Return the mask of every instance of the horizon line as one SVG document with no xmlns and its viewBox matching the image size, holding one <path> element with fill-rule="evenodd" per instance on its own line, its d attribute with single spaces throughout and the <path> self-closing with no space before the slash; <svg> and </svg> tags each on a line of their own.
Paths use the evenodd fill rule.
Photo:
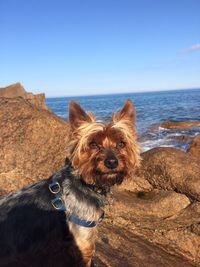
<svg viewBox="0 0 200 267">
<path fill-rule="evenodd" d="M 142 91 L 135 91 L 123 92 L 109 93 L 105 93 L 87 94 L 69 95 L 49 96 L 45 95 L 46 98 L 61 98 L 81 97 L 101 96 L 114 95 L 131 94 L 148 93 L 162 92 L 177 91 L 195 90 L 200 90 L 200 86 L 198 87 L 191 88 L 187 88 L 169 89 L 164 89 L 162 90 L 158 89 L 153 90 L 153 89 L 149 91 L 146 90 Z"/>
</svg>

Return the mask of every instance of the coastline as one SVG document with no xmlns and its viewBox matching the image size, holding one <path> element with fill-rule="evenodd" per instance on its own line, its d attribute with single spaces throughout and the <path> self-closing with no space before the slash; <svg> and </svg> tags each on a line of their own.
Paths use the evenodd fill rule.
<svg viewBox="0 0 200 267">
<path fill-rule="evenodd" d="M 160 122 L 152 126 L 146 136 L 142 136 L 144 142 L 149 136 L 156 142 L 161 133 L 167 132 L 167 137 L 171 134 L 180 140 L 175 142 L 189 143 L 185 151 L 173 147 L 159 147 L 151 149 L 141 154 L 142 159 L 141 166 L 136 170 L 134 175 L 118 188 L 113 188 L 113 204 L 106 209 L 106 214 L 103 224 L 99 227 L 100 233 L 96 244 L 97 248 L 94 260 L 97 267 L 120 266 L 126 262 L 128 267 L 136 264 L 140 266 L 145 263 L 147 267 L 151 261 L 152 266 L 162 266 L 164 261 L 165 267 L 178 266 L 186 267 L 199 266 L 200 262 L 199 244 L 200 240 L 199 230 L 200 206 L 200 135 L 195 133 L 195 138 L 191 137 L 195 128 L 183 129 L 172 129 L 162 128 Z M 68 122 L 57 116 L 53 112 L 35 104 L 28 99 L 21 96 L 16 97 L 0 97 L 0 175 L 0 193 L 2 197 L 23 187 L 48 177 L 61 168 L 65 163 L 69 132 Z M 97 105 L 99 114 L 107 102 L 98 106 L 95 98 L 93 109 Z M 66 102 L 59 102 L 58 108 L 66 108 Z M 190 131 L 191 136 L 186 136 L 186 131 Z M 113 109 L 113 104 L 113 101 L 109 108 Z M 191 125 L 191 119 L 187 123 Z M 119 100 L 123 102 L 124 98 Z M 141 106 L 138 111 L 141 112 Z"/>
</svg>

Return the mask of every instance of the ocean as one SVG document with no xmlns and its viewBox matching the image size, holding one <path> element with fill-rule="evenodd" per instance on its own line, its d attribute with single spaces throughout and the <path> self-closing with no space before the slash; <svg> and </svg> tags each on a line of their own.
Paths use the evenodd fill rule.
<svg viewBox="0 0 200 267">
<path fill-rule="evenodd" d="M 194 136 L 200 133 L 200 127 L 195 127 L 192 129 L 170 130 L 159 127 L 159 124 L 164 121 L 200 121 L 200 89 L 190 89 L 188 90 L 179 90 L 155 92 L 132 93 L 105 95 L 87 96 L 65 97 L 59 97 L 47 98 L 46 101 L 47 105 L 59 116 L 65 119 L 68 117 L 68 105 L 70 100 L 77 100 L 87 111 L 91 111 L 95 113 L 98 119 L 104 119 L 110 117 L 113 112 L 119 110 L 123 105 L 127 99 L 131 99 L 133 101 L 136 108 L 137 118 L 137 129 L 139 136 L 139 141 L 141 145 L 142 151 L 146 151 L 152 148 L 160 146 L 175 147 L 186 150 L 189 145 L 190 141 L 179 142 L 177 137 L 186 136 Z"/>
</svg>

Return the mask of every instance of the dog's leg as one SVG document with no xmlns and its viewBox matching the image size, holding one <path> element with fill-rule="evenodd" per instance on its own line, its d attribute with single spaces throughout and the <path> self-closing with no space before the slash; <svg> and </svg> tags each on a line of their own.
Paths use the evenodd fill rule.
<svg viewBox="0 0 200 267">
<path fill-rule="evenodd" d="M 95 227 L 95 229 L 89 229 L 84 227 L 80 227 L 76 225 L 69 223 L 70 230 L 73 235 L 77 246 L 81 253 L 81 255 L 86 267 L 91 267 L 92 257 L 94 255 L 95 249 L 95 239 L 97 231 Z"/>
<path fill-rule="evenodd" d="M 86 265 L 86 267 L 90 267 L 91 265 L 92 257 L 94 253 L 95 249 L 95 246 L 93 244 L 85 242 L 84 240 L 79 246 L 80 250 L 82 254 L 82 256 Z"/>
</svg>

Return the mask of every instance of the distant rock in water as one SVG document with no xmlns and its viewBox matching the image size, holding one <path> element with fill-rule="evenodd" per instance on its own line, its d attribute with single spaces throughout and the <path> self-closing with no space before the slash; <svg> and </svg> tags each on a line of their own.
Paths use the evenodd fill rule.
<svg viewBox="0 0 200 267">
<path fill-rule="evenodd" d="M 21 97 L 27 100 L 38 108 L 39 108 L 43 109 L 51 111 L 50 110 L 49 106 L 48 108 L 45 102 L 45 94 L 43 93 L 34 95 L 33 93 L 30 93 L 25 90 L 23 86 L 19 83 L 14 83 L 16 84 L 13 84 L 3 88 L 0 88 L 0 99 L 1 97 L 8 98 L 12 98 Z"/>
<path fill-rule="evenodd" d="M 160 124 L 160 127 L 170 129 L 186 129 L 194 127 L 200 127 L 200 121 L 183 121 L 179 122 L 169 121 L 165 121 Z"/>
</svg>

